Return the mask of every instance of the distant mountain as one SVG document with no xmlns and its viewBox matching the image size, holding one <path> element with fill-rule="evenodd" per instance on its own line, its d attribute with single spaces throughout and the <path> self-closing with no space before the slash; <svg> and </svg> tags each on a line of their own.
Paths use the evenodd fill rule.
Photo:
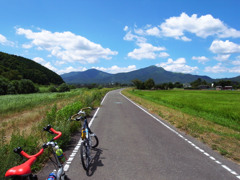
<svg viewBox="0 0 240 180">
<path fill-rule="evenodd" d="M 12 55 L 6 53 L 0 52 L 0 76 L 2 76 L 10 80 L 29 79 L 35 83 L 42 84 L 49 84 L 51 83 L 56 84 L 60 84 L 64 82 L 63 79 L 59 75 L 43 66 L 35 62 L 34 61 L 20 56 Z"/>
<path fill-rule="evenodd" d="M 236 76 L 238 77 L 228 78 L 227 78 L 219 79 L 220 80 L 231 81 L 240 82 L 240 76 Z"/>
<path fill-rule="evenodd" d="M 65 82 L 69 83 L 78 84 L 83 84 L 100 83 L 105 83 L 105 78 L 111 77 L 113 75 L 108 73 L 107 73 L 94 69 L 90 69 L 83 72 L 72 72 L 61 75 Z"/>
<path fill-rule="evenodd" d="M 150 78 L 152 78 L 155 82 L 157 84 L 168 82 L 173 82 L 188 83 L 194 81 L 199 78 L 200 78 L 207 81 L 207 82 L 211 82 L 214 80 L 207 76 L 200 76 L 188 74 L 178 73 L 167 71 L 160 67 L 152 66 L 151 66 L 137 70 L 125 73 L 111 74 L 100 71 L 95 69 L 91 69 L 83 72 L 73 72 L 61 75 L 61 76 L 65 82 L 69 83 L 82 84 L 97 83 L 102 84 L 111 83 L 115 83 L 117 82 L 123 84 L 130 84 L 132 80 L 137 79 L 142 80 L 140 81 L 145 81 Z"/>
</svg>

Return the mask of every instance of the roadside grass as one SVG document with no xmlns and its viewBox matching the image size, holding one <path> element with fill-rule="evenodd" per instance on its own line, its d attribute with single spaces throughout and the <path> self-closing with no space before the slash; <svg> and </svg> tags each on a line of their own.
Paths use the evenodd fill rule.
<svg viewBox="0 0 240 180">
<path fill-rule="evenodd" d="M 70 116 L 76 113 L 83 107 L 87 106 L 96 107 L 100 105 L 101 100 L 108 91 L 113 90 L 104 88 L 105 89 L 90 89 L 92 90 L 84 89 L 80 89 L 70 92 L 70 94 L 55 94 L 56 98 L 57 97 L 61 96 L 61 101 L 55 101 L 41 102 L 38 98 L 34 99 L 40 103 L 35 106 L 34 110 L 36 110 L 32 112 L 31 108 L 27 107 L 23 108 L 25 113 L 22 113 L 23 114 L 27 113 L 29 117 L 22 116 L 21 112 L 17 113 L 19 119 L 17 123 L 17 121 L 4 121 L 4 126 L 0 127 L 0 172 L 0 179 L 4 179 L 4 175 L 7 170 L 12 167 L 20 164 L 24 162 L 17 154 L 13 153 L 13 149 L 20 146 L 29 154 L 34 154 L 39 151 L 43 143 L 48 140 L 52 139 L 53 135 L 43 132 L 42 128 L 50 124 L 57 130 L 62 132 L 62 137 L 57 141 L 59 146 L 64 149 L 68 143 L 70 139 L 72 134 L 76 132 L 82 125 L 78 122 L 69 122 L 68 119 Z M 35 171 L 41 169 L 43 163 L 47 161 L 49 152 L 46 150 L 43 155 L 41 155 L 33 165 L 32 170 Z M 7 141 L 5 137 L 7 132 L 12 132 L 10 137 Z M 37 111 L 40 107 L 41 111 Z M 18 111 L 14 111 L 15 115 Z M 11 117 L 11 114 L 7 115 Z M 27 96 L 24 98 L 28 98 Z M 59 104 L 55 103 L 58 102 Z"/>
<path fill-rule="evenodd" d="M 65 99 L 77 96 L 78 95 L 84 90 L 81 89 L 75 89 L 70 92 L 58 93 L 38 93 L 30 94 L 12 95 L 8 95 L 0 96 L 0 119 L 9 115 L 17 112 L 21 112 L 24 110 L 30 110 L 34 107 L 41 105 L 48 105 L 46 104 L 57 102 L 58 100 Z"/>
<path fill-rule="evenodd" d="M 177 128 L 209 145 L 214 150 L 240 164 L 240 102 L 240 92 L 224 91 L 184 91 L 180 90 L 162 91 L 143 91 L 132 89 L 123 90 L 123 94 L 127 96 L 139 104 L 147 108 L 149 111 L 158 115 L 165 120 L 169 122 Z"/>
</svg>

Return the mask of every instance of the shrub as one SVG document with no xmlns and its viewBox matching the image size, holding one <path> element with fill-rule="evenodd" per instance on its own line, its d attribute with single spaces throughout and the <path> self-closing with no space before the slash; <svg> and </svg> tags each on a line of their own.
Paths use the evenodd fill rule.
<svg viewBox="0 0 240 180">
<path fill-rule="evenodd" d="M 48 90 L 50 92 L 58 92 L 57 88 L 54 86 L 50 86 Z"/>
<path fill-rule="evenodd" d="M 63 92 L 70 91 L 70 90 L 69 86 L 65 83 L 62 83 L 59 87 L 59 92 Z"/>
</svg>

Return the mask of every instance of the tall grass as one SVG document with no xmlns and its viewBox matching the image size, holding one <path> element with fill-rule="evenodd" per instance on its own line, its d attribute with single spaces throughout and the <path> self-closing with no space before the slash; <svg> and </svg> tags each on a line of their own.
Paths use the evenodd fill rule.
<svg viewBox="0 0 240 180">
<path fill-rule="evenodd" d="M 30 94 L 12 95 L 8 95 L 0 96 L 0 117 L 6 115 L 13 113 L 19 112 L 25 110 L 31 109 L 34 107 L 41 105 L 45 105 L 51 103 L 53 103 L 61 99 L 69 98 L 81 94 L 84 89 L 75 89 L 70 92 L 58 93 L 38 93 Z"/>
<path fill-rule="evenodd" d="M 151 101 L 162 105 L 176 109 L 188 114 L 204 118 L 205 119 L 229 128 L 236 130 L 240 132 L 240 91 L 184 91 L 180 90 L 164 91 L 143 91 L 135 90 L 130 92 L 135 95 Z"/>
<path fill-rule="evenodd" d="M 24 132 L 20 133 L 20 130 L 17 129 L 17 127 L 14 127 L 14 132 L 9 143 L 4 142 L 4 131 L 0 132 L 0 167 L 0 179 L 4 179 L 4 175 L 7 170 L 12 167 L 23 163 L 18 154 L 13 153 L 13 149 L 20 146 L 29 154 L 34 154 L 39 151 L 44 141 L 50 140 L 54 136 L 42 131 L 42 128 L 50 124 L 55 129 L 62 132 L 62 137 L 57 141 L 59 146 L 65 148 L 71 137 L 71 134 L 77 131 L 81 126 L 81 124 L 77 122 L 69 122 L 68 119 L 70 116 L 78 112 L 80 108 L 87 106 L 99 106 L 100 102 L 103 97 L 110 89 L 103 89 L 99 90 L 97 89 L 89 90 L 83 89 L 85 90 L 81 90 L 81 95 L 77 96 L 74 102 L 60 109 L 55 105 L 51 110 L 47 112 L 44 119 L 33 126 L 29 135 L 24 134 Z M 48 151 L 46 150 L 43 155 L 41 155 L 35 163 L 32 168 L 34 170 L 38 170 L 41 168 L 41 164 L 48 159 Z M 74 91 L 69 94 L 60 94 L 62 98 L 68 98 L 68 96 L 73 96 L 73 94 L 77 92 Z M 58 94 L 53 94 L 53 96 L 58 96 Z M 46 96 L 37 96 L 46 98 Z M 37 101 L 40 99 L 36 98 L 34 99 Z M 23 99 L 24 103 L 22 104 L 27 104 Z M 12 97 L 6 97 L 9 98 L 14 98 Z M 76 93 L 80 93 L 79 91 Z M 34 104 L 37 102 L 33 102 Z"/>
</svg>

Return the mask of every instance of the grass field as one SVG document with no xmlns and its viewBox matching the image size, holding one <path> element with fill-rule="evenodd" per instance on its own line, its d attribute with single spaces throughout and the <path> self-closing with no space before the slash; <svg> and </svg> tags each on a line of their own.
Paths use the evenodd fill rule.
<svg viewBox="0 0 240 180">
<path fill-rule="evenodd" d="M 185 91 L 181 90 L 163 91 L 141 91 L 135 90 L 130 93 L 157 103 L 163 105 L 176 109 L 180 110 L 183 112 L 203 118 L 207 120 L 212 121 L 218 124 L 240 131 L 240 91 Z"/>
<path fill-rule="evenodd" d="M 99 107 L 101 100 L 110 89 L 102 88 L 104 89 L 81 89 L 71 90 L 71 92 L 57 93 L 39 93 L 23 95 L 10 95 L 0 96 L 0 139 L 0 179 L 4 179 L 4 175 L 7 169 L 20 164 L 24 162 L 17 154 L 13 153 L 13 149 L 20 146 L 29 154 L 34 154 L 38 152 L 46 138 L 46 134 L 43 133 L 42 128 L 50 124 L 57 130 L 62 132 L 62 136 L 58 141 L 59 146 L 64 149 L 71 137 L 71 134 L 79 130 L 80 124 L 76 122 L 71 122 L 67 119 L 72 115 L 78 112 L 80 108 L 89 106 L 94 107 Z M 48 159 L 47 152 L 39 157 L 32 167 L 32 171 L 39 170 L 42 166 L 42 164 Z"/>
<path fill-rule="evenodd" d="M 240 149 L 239 151 L 240 143 L 240 91 L 204 91 L 190 90 L 146 91 L 129 89 L 123 93 L 138 103 L 147 108 L 151 111 L 158 114 L 159 116 L 173 124 L 174 126 L 191 135 L 197 138 L 222 154 L 240 163 Z"/>
<path fill-rule="evenodd" d="M 71 90 L 71 92 L 57 93 L 40 93 L 28 94 L 12 95 L 8 95 L 0 96 L 0 118 L 13 113 L 20 112 L 24 110 L 31 109 L 34 107 L 41 105 L 47 105 L 47 104 L 55 102 L 62 99 L 65 99 L 77 96 L 82 93 L 83 90 L 81 89 L 77 89 L 75 90 Z"/>
</svg>

